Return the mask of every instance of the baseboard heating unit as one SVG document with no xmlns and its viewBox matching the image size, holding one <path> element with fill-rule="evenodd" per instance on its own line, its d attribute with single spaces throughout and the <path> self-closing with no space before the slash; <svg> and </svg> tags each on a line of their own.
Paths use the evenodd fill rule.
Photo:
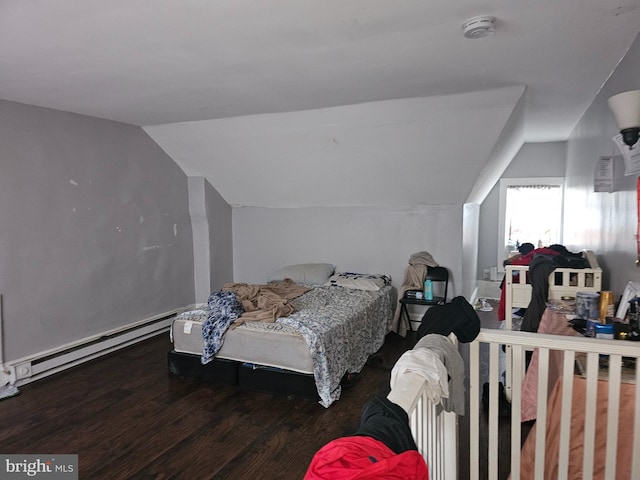
<svg viewBox="0 0 640 480">
<path fill-rule="evenodd" d="M 0 385 L 12 385 L 19 386 L 59 372 L 150 338 L 163 333 L 168 333 L 175 315 L 191 307 L 185 307 L 151 317 L 105 332 L 76 341 L 51 350 L 44 351 L 34 355 L 6 362 L 0 370 Z"/>
</svg>

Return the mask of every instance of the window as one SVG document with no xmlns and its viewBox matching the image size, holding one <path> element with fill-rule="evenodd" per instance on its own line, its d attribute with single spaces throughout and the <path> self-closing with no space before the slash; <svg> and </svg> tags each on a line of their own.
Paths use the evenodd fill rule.
<svg viewBox="0 0 640 480">
<path fill-rule="evenodd" d="M 555 177 L 547 178 L 513 178 L 500 180 L 500 201 L 499 224 L 502 230 L 499 234 L 498 251 L 498 265 L 502 266 L 504 261 L 516 252 L 519 245 L 526 242 L 532 243 L 536 248 L 562 243 L 563 178 Z"/>
</svg>

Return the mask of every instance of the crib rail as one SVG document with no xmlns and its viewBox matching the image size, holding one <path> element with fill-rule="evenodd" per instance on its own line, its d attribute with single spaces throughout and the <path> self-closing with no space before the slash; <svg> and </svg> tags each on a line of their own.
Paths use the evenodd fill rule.
<svg viewBox="0 0 640 480">
<path fill-rule="evenodd" d="M 598 267 L 585 269 L 557 268 L 549 275 L 548 299 L 558 300 L 565 296 L 576 296 L 579 291 L 597 292 L 601 290 L 602 276 L 602 269 Z M 530 303 L 532 288 L 528 278 L 529 266 L 521 265 L 507 265 L 505 269 L 505 296 L 506 326 L 507 330 L 511 330 L 512 325 L 511 308 L 526 308 Z"/>
<path fill-rule="evenodd" d="M 633 342 L 540 334 L 512 331 L 482 329 L 478 337 L 468 348 L 468 430 L 459 429 L 455 417 L 430 416 L 436 411 L 425 395 L 421 378 L 408 373 L 404 377 L 402 391 L 391 391 L 390 398 L 403 405 L 410 415 L 412 432 L 430 470 L 430 478 L 436 480 L 458 478 L 449 465 L 457 463 L 459 455 L 457 444 L 469 445 L 469 479 L 499 479 L 499 463 L 512 479 L 529 478 L 569 478 L 579 468 L 580 478 L 589 479 L 598 476 L 605 479 L 626 478 L 621 472 L 627 472 L 629 478 L 640 478 L 640 414 L 627 411 L 621 421 L 621 389 L 624 381 L 625 392 L 631 391 L 634 399 L 640 398 L 640 375 L 635 371 L 630 379 L 623 375 L 622 362 L 640 358 L 640 345 Z M 522 448 L 521 404 L 526 352 L 538 348 L 537 417 L 534 428 Z M 513 383 L 510 418 L 500 418 L 498 394 L 499 372 L 499 354 L 502 345 L 510 345 L 513 353 Z M 547 381 L 551 352 L 562 352 L 560 366 L 562 373 L 556 386 Z M 510 422 L 510 454 L 499 437 L 505 430 L 497 428 L 500 421 Z M 577 378 L 586 386 L 584 400 L 579 402 L 574 399 L 574 384 Z M 488 412 L 482 408 L 482 381 L 490 383 Z M 549 392 L 555 388 L 556 392 L 562 392 L 560 403 L 549 406 Z M 584 425 L 576 432 L 573 418 L 583 411 Z M 632 430 L 631 438 L 619 439 L 619 430 L 623 427 Z M 608 369 L 599 368 L 599 361 L 603 355 L 608 357 Z M 489 368 L 481 360 L 481 353 L 486 356 L 488 348 Z M 440 444 L 441 452 L 431 452 L 432 444 Z M 582 359 L 582 369 L 575 370 L 578 357 Z M 555 439 L 547 445 L 552 430 Z M 486 454 L 486 462 L 478 461 Z M 506 470 L 501 462 L 508 462 Z"/>
<path fill-rule="evenodd" d="M 597 292 L 601 291 L 602 272 L 593 253 L 586 250 L 584 254 L 589 260 L 591 268 L 580 269 L 568 268 L 557 268 L 548 276 L 548 300 L 558 300 L 565 296 L 570 296 L 575 298 L 578 292 Z M 527 308 L 531 299 L 532 291 L 529 276 L 529 266 L 523 265 L 507 265 L 505 269 L 505 330 L 512 330 L 512 308 Z M 512 362 L 511 346 L 506 345 L 506 395 L 510 400 L 512 395 L 512 378 L 511 374 Z"/>
<path fill-rule="evenodd" d="M 458 459 L 456 454 L 457 450 L 457 418 L 454 413 L 441 411 L 431 402 L 427 394 L 426 385 L 422 377 L 414 373 L 408 372 L 400 377 L 387 398 L 400 406 L 409 413 L 409 424 L 419 450 L 424 459 L 429 459 L 427 464 L 429 469 L 430 478 L 453 479 L 457 478 Z"/>
</svg>

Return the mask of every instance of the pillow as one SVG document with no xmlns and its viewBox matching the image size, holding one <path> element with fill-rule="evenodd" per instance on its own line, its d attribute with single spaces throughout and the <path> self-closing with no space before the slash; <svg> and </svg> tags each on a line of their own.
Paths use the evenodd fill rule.
<svg viewBox="0 0 640 480">
<path fill-rule="evenodd" d="M 270 274 L 267 282 L 280 281 L 288 278 L 297 283 L 308 285 L 324 285 L 335 271 L 336 266 L 328 263 L 311 263 L 307 264 L 297 264 L 284 267 Z"/>
<path fill-rule="evenodd" d="M 391 283 L 391 277 L 379 274 L 365 274 L 344 272 L 333 275 L 325 285 L 330 286 L 340 286 L 354 289 L 376 291 Z"/>
</svg>

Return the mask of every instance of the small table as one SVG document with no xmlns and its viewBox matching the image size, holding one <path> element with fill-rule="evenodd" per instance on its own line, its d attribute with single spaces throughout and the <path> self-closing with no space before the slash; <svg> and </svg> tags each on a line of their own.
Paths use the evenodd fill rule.
<svg viewBox="0 0 640 480">
<path fill-rule="evenodd" d="M 406 319 L 408 326 L 408 331 L 413 331 L 409 315 L 407 308 L 407 305 L 413 305 L 430 306 L 441 305 L 445 303 L 444 297 L 434 296 L 432 300 L 419 299 L 412 296 L 407 296 L 407 293 L 412 291 L 414 292 L 420 290 L 408 290 L 403 297 L 399 300 L 401 307 L 400 318 L 404 317 Z"/>
</svg>

